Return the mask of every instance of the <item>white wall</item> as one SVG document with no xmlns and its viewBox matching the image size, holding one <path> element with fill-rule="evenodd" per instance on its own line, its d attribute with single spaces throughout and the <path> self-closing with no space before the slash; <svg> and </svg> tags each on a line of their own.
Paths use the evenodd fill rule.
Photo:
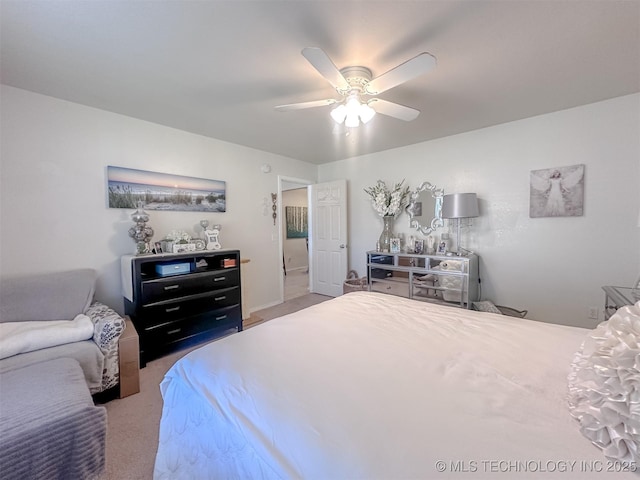
<svg viewBox="0 0 640 480">
<path fill-rule="evenodd" d="M 246 300 L 251 311 L 278 302 L 282 264 L 277 245 L 278 232 L 271 217 L 271 192 L 277 192 L 277 175 L 326 181 L 343 178 L 349 179 L 349 247 L 350 267 L 365 275 L 365 251 L 373 249 L 382 227 L 363 190 L 379 178 L 391 183 L 405 178 L 412 188 L 426 179 L 450 192 L 477 191 L 482 215 L 464 237 L 464 244 L 481 255 L 483 296 L 503 305 L 529 309 L 531 318 L 592 327 L 596 322 L 586 319 L 587 307 L 598 306 L 602 317 L 603 294 L 600 285 L 630 285 L 640 271 L 640 95 L 632 95 L 393 150 L 318 166 L 5 86 L 1 87 L 0 161 L 0 274 L 20 274 L 91 266 L 99 271 L 97 298 L 122 312 L 118 257 L 133 252 L 134 244 L 127 234 L 131 211 L 106 208 L 106 165 L 113 165 L 227 181 L 228 212 L 205 215 L 213 223 L 222 223 L 221 241 L 224 248 L 237 248 L 252 262 L 247 265 Z M 529 219 L 529 170 L 585 163 L 585 216 Z M 172 229 L 198 230 L 201 213 L 151 211 L 150 223 L 158 238 Z M 405 214 L 396 221 L 396 231 L 411 235 Z M 264 175 L 259 168 L 264 163 L 272 164 L 272 172 Z"/>
<path fill-rule="evenodd" d="M 308 269 L 308 252 L 306 238 L 292 238 L 288 239 L 286 236 L 286 220 L 284 217 L 282 223 L 283 252 L 285 261 L 286 270 Z M 308 204 L 307 187 L 288 190 L 282 192 L 282 201 L 283 213 L 286 206 L 291 206 L 308 207 Z"/>
<path fill-rule="evenodd" d="M 119 257 L 134 252 L 134 241 L 126 234 L 132 223 L 130 216 L 132 210 L 108 209 L 106 202 L 106 167 L 110 165 L 227 181 L 227 212 L 210 214 L 150 211 L 150 224 L 158 240 L 172 229 L 183 229 L 195 234 L 200 231 L 199 222 L 203 217 L 222 225 L 220 238 L 223 248 L 239 249 L 243 258 L 248 258 L 245 295 L 247 305 L 252 311 L 278 302 L 281 261 L 278 252 L 278 233 L 271 217 L 271 192 L 278 192 L 278 175 L 316 179 L 317 167 L 311 164 L 236 145 L 2 85 L 0 173 L 0 271 L 3 275 L 62 270 L 79 267 L 92 267 L 99 271 L 96 298 L 123 313 Z M 266 162 L 272 166 L 271 174 L 263 174 L 259 167 Z"/>
<path fill-rule="evenodd" d="M 503 305 L 529 310 L 528 318 L 591 327 L 598 322 L 587 319 L 587 307 L 598 306 L 601 320 L 604 300 L 601 285 L 631 285 L 640 272 L 640 230 L 638 226 L 640 207 L 640 95 L 636 94 L 397 149 L 323 165 L 318 168 L 318 182 L 347 178 L 349 187 L 349 250 L 350 266 L 363 276 L 366 272 L 365 252 L 374 248 L 382 228 L 382 221 L 374 212 L 363 189 L 382 179 L 389 185 L 404 178 L 413 189 L 424 179 L 444 188 L 445 193 L 476 192 L 480 200 L 481 215 L 464 235 L 462 243 L 480 255 L 483 297 Z M 580 217 L 529 218 L 529 172 L 532 170 L 585 163 L 585 186 L 584 215 Z M 404 213 L 396 222 L 396 232 L 412 233 L 408 226 L 408 217 Z"/>
</svg>

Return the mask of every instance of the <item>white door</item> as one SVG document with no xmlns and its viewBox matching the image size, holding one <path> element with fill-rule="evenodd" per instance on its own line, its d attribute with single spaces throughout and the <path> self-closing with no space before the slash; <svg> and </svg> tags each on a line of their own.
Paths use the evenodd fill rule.
<svg viewBox="0 0 640 480">
<path fill-rule="evenodd" d="M 347 274 L 347 199 L 346 180 L 339 180 L 333 182 L 309 185 L 309 202 L 312 209 L 310 220 L 311 281 L 310 288 L 311 292 L 335 297 L 341 295 L 343 290 L 343 283 Z"/>
</svg>

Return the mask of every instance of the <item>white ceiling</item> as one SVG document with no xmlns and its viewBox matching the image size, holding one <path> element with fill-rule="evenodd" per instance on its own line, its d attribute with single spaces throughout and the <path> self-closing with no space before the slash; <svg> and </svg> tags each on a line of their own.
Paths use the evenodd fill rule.
<svg viewBox="0 0 640 480">
<path fill-rule="evenodd" d="M 114 1 L 1 0 L 1 83 L 317 164 L 407 145 L 640 91 L 640 0 L 554 1 L 535 0 L 351 1 L 240 1 Z M 274 111 L 276 105 L 340 97 L 299 52 L 308 45 L 323 48 L 339 68 L 356 64 L 369 67 L 375 77 L 425 50 L 438 58 L 435 70 L 379 95 L 385 99 L 419 109 L 422 113 L 412 123 L 378 115 L 367 125 L 348 134 L 334 134 L 328 107 L 288 112 Z"/>
</svg>

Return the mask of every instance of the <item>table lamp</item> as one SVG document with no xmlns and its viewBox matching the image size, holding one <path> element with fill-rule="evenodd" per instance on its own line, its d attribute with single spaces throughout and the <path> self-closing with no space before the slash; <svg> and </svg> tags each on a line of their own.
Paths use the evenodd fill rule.
<svg viewBox="0 0 640 480">
<path fill-rule="evenodd" d="M 444 195 L 442 205 L 441 214 L 443 219 L 450 219 L 455 221 L 457 235 L 456 240 L 457 255 L 461 257 L 460 235 L 461 219 L 468 218 L 478 217 L 479 213 L 476 193 L 456 193 L 452 194 Z"/>
</svg>

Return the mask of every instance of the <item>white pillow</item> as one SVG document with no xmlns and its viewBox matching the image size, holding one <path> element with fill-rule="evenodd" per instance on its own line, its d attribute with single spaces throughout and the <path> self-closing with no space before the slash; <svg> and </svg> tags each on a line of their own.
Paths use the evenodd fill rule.
<svg viewBox="0 0 640 480">
<path fill-rule="evenodd" d="M 464 264 L 462 261 L 458 260 L 447 259 L 447 260 L 440 263 L 439 266 L 440 266 L 442 270 L 457 271 L 463 271 Z"/>
<path fill-rule="evenodd" d="M 640 301 L 634 305 L 622 307 L 607 321 L 602 323 L 594 330 L 590 332 L 575 356 L 568 379 L 569 391 L 569 409 L 572 416 L 578 420 L 582 434 L 602 450 L 606 457 L 627 462 L 640 462 Z"/>
</svg>

